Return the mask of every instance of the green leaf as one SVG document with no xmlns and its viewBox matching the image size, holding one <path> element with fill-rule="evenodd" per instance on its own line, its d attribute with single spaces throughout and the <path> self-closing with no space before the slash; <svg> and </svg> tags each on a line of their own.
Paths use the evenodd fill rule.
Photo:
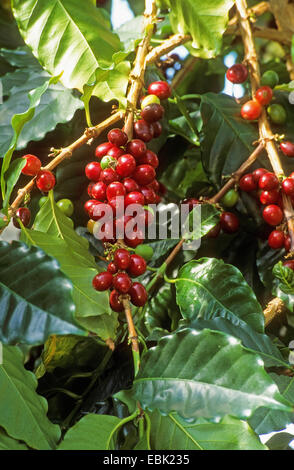
<svg viewBox="0 0 294 470">
<path fill-rule="evenodd" d="M 223 185 L 222 177 L 228 176 L 238 169 L 254 150 L 252 143 L 258 140 L 258 134 L 257 129 L 254 125 L 243 120 L 240 115 L 240 106 L 232 97 L 222 94 L 209 93 L 201 95 L 201 113 L 203 121 L 203 128 L 204 138 L 201 144 L 203 166 L 208 175 L 210 180 L 219 188 Z"/>
<path fill-rule="evenodd" d="M 37 380 L 33 373 L 26 370 L 23 365 L 23 359 L 21 351 L 15 346 L 7 346 L 3 345 L 3 362 L 0 366 L 0 388 L 1 392 L 0 407 L 0 424 L 5 430 L 9 436 L 15 439 L 23 441 L 30 447 L 35 449 L 44 450 L 54 449 L 60 437 L 60 430 L 58 426 L 51 423 L 46 416 L 48 407 L 45 399 L 36 393 Z"/>
<path fill-rule="evenodd" d="M 290 443 L 294 440 L 294 435 L 286 432 L 282 432 L 276 434 L 269 439 L 266 443 L 267 446 L 269 450 L 293 450 L 293 447 L 289 447 Z"/>
<path fill-rule="evenodd" d="M 8 207 L 11 194 L 18 180 L 22 170 L 24 167 L 26 163 L 25 159 L 19 158 L 21 159 L 17 159 L 12 162 L 4 176 L 6 181 L 6 185 L 7 189 L 3 203 L 3 208 L 5 209 Z"/>
<path fill-rule="evenodd" d="M 200 240 L 204 236 L 214 227 L 219 223 L 220 217 L 220 213 L 217 208 L 210 204 L 202 204 L 197 206 L 190 212 L 189 217 L 190 233 L 185 234 L 184 237 L 188 240 Z"/>
<path fill-rule="evenodd" d="M 13 152 L 16 148 L 19 136 L 25 124 L 32 119 L 35 113 L 35 109 L 39 104 L 42 96 L 48 88 L 52 83 L 56 83 L 59 79 L 59 77 L 53 77 L 45 81 L 45 83 L 29 93 L 29 97 L 30 103 L 28 109 L 24 112 L 19 114 L 15 114 L 12 118 L 11 123 L 14 133 L 14 134 L 8 149 L 4 156 L 1 171 L 1 183 L 2 195 L 4 199 L 6 193 L 5 174 L 9 167 Z"/>
<path fill-rule="evenodd" d="M 82 92 L 83 87 L 94 73 L 97 68 L 108 69 L 112 64 L 112 55 L 122 49 L 118 36 L 111 31 L 109 21 L 104 14 L 89 1 L 77 2 L 73 0 L 56 0 L 49 2 L 44 2 L 40 0 L 13 0 L 13 11 L 20 31 L 25 41 L 44 68 L 53 75 L 63 74 L 61 80 L 64 86 L 78 89 Z"/>
<path fill-rule="evenodd" d="M 149 415 L 151 419 L 151 446 L 153 450 L 266 450 L 266 448 L 260 441 L 256 435 L 246 422 L 226 415 L 219 423 L 212 423 L 203 419 L 199 419 L 191 422 L 182 418 L 176 413 L 171 413 L 167 416 L 161 416 L 159 412 L 154 412 Z"/>
<path fill-rule="evenodd" d="M 234 0 L 212 0 L 208 3 L 204 3 L 200 0 L 185 0 L 184 2 L 180 0 L 169 0 L 165 2 L 170 5 L 170 20 L 174 32 L 182 34 L 190 34 L 192 37 L 191 47 L 188 48 L 193 55 L 204 58 L 213 58 L 221 52 L 222 40 L 222 36 L 226 29 L 228 21 L 228 15 L 229 11 L 234 4 Z"/>
<path fill-rule="evenodd" d="M 41 70 L 40 64 L 35 58 L 27 46 L 22 46 L 24 47 L 19 47 L 15 49 L 11 49 L 1 48 L 0 51 L 0 56 L 4 58 L 8 63 L 14 67 L 21 68 L 37 68 Z"/>
<path fill-rule="evenodd" d="M 283 265 L 281 261 L 275 265 L 273 269 L 273 277 L 274 275 L 273 283 L 272 294 L 280 298 L 285 304 L 290 311 L 293 312 L 294 306 L 294 274 L 293 270 Z"/>
<path fill-rule="evenodd" d="M 5 432 L 3 428 L 0 428 L 0 450 L 28 450 L 28 447 L 23 443 L 17 440 L 12 438 Z"/>
<path fill-rule="evenodd" d="M 191 261 L 182 267 L 179 272 L 178 279 L 176 280 L 177 302 L 180 308 L 183 317 L 190 320 L 198 318 L 207 319 L 218 317 L 226 318 L 236 324 L 241 320 L 251 326 L 257 333 L 264 333 L 264 318 L 263 311 L 253 292 L 244 279 L 240 271 L 235 267 L 225 263 L 221 260 L 210 258 L 203 258 L 196 261 Z"/>
<path fill-rule="evenodd" d="M 172 287 L 170 284 L 164 283 L 156 292 L 149 301 L 146 305 L 145 310 L 145 325 L 150 335 L 155 329 L 160 328 L 166 335 L 168 332 L 176 329 L 180 315 L 172 292 Z"/>
<path fill-rule="evenodd" d="M 71 334 L 83 335 L 84 333 L 77 325 L 74 319 L 75 306 L 72 297 L 72 284 L 60 270 L 56 260 L 48 256 L 39 248 L 26 246 L 22 243 L 13 240 L 12 244 L 5 242 L 0 242 L 0 325 L 0 340 L 7 343 L 43 344 L 50 334 Z M 58 302 L 55 301 L 58 296 Z"/>
<path fill-rule="evenodd" d="M 174 411 L 183 417 L 189 419 L 203 417 L 214 421 L 226 415 L 230 415 L 243 419 L 248 419 L 256 409 L 262 406 L 272 409 L 287 411 L 293 410 L 290 403 L 281 396 L 277 387 L 263 368 L 263 363 L 259 356 L 243 348 L 236 338 L 222 333 L 208 330 L 199 331 L 191 329 L 186 329 L 167 336 L 161 339 L 156 347 L 152 348 L 143 356 L 140 370 L 134 381 L 133 388 L 134 397 L 138 400 L 143 408 L 153 411 L 157 408 L 163 415 Z"/>
<path fill-rule="evenodd" d="M 119 427 L 121 420 L 114 416 L 93 414 L 89 414 L 85 416 L 67 432 L 63 440 L 57 450 L 105 450 L 114 449 L 112 437 L 117 427 Z"/>
</svg>

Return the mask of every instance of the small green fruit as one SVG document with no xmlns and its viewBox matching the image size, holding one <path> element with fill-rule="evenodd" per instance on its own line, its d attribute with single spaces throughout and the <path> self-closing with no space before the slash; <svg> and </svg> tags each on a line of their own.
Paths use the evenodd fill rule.
<svg viewBox="0 0 294 470">
<path fill-rule="evenodd" d="M 62 212 L 67 216 L 69 217 L 73 214 L 74 210 L 74 206 L 71 200 L 67 199 L 62 199 L 57 202 L 57 205 Z"/>
<path fill-rule="evenodd" d="M 230 189 L 221 200 L 221 204 L 222 204 L 226 207 L 230 208 L 235 206 L 237 203 L 239 199 L 239 195 L 238 192 L 233 189 Z"/>
<path fill-rule="evenodd" d="M 279 78 L 278 74 L 274 71 L 272 70 L 268 70 L 262 75 L 261 80 L 261 85 L 264 86 L 268 86 L 272 88 L 274 88 L 279 82 Z"/>
<path fill-rule="evenodd" d="M 285 109 L 282 105 L 278 104 L 272 104 L 272 105 L 268 107 L 267 111 L 269 115 L 272 122 L 276 124 L 283 124 L 286 122 L 287 118 L 287 114 Z"/>
<path fill-rule="evenodd" d="M 103 170 L 112 166 L 116 163 L 116 159 L 114 157 L 107 155 L 103 157 L 100 162 L 101 168 Z"/>
<path fill-rule="evenodd" d="M 144 244 L 143 244 L 136 246 L 135 252 L 138 256 L 139 255 L 147 261 L 151 260 L 152 257 L 154 252 L 152 247 L 148 245 Z"/>
<path fill-rule="evenodd" d="M 49 197 L 44 196 L 40 198 L 38 203 L 40 208 L 47 202 L 48 198 Z"/>
<path fill-rule="evenodd" d="M 141 104 L 141 108 L 142 110 L 147 106 L 154 103 L 159 104 L 160 104 L 160 100 L 156 95 L 150 94 L 151 95 L 147 95 L 142 101 Z"/>
</svg>

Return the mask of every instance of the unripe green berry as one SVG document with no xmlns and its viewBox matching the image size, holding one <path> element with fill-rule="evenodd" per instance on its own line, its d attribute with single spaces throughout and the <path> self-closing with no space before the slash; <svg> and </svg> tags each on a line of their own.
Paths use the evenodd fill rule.
<svg viewBox="0 0 294 470">
<path fill-rule="evenodd" d="M 100 163 L 101 167 L 102 170 L 107 169 L 105 168 L 113 167 L 115 164 L 117 160 L 114 157 L 107 155 L 102 158 Z"/>
<path fill-rule="evenodd" d="M 272 88 L 274 88 L 279 82 L 279 78 L 278 74 L 274 71 L 272 70 L 268 70 L 262 75 L 261 80 L 261 85 L 264 86 L 268 86 Z"/>
<path fill-rule="evenodd" d="M 142 101 L 141 104 L 141 108 L 142 110 L 147 106 L 154 103 L 159 104 L 160 104 L 160 100 L 156 95 L 150 94 L 151 95 L 147 95 Z"/>
<path fill-rule="evenodd" d="M 152 247 L 148 245 L 144 244 L 143 244 L 136 246 L 135 252 L 138 256 L 139 255 L 147 261 L 151 260 L 152 257 L 154 252 Z"/>
<path fill-rule="evenodd" d="M 62 212 L 67 216 L 69 217 L 73 214 L 74 210 L 74 206 L 71 200 L 67 199 L 62 199 L 57 202 L 57 205 Z"/>
<path fill-rule="evenodd" d="M 230 189 L 221 200 L 221 204 L 222 204 L 226 207 L 230 208 L 235 206 L 237 204 L 239 197 L 239 196 L 238 192 L 233 189 Z"/>
<path fill-rule="evenodd" d="M 286 122 L 287 118 L 287 114 L 285 109 L 282 105 L 278 104 L 272 104 L 272 105 L 268 107 L 267 111 L 269 115 L 272 122 L 276 124 L 283 124 Z"/>
</svg>

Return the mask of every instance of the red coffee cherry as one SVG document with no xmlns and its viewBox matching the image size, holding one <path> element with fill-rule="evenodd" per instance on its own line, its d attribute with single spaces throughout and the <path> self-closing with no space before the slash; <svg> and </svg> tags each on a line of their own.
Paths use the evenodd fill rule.
<svg viewBox="0 0 294 470">
<path fill-rule="evenodd" d="M 139 159 L 144 156 L 147 150 L 146 143 L 139 139 L 134 139 L 127 143 L 127 152 L 134 156 L 136 158 L 134 159 Z"/>
<path fill-rule="evenodd" d="M 142 243 L 143 243 L 144 239 L 143 233 L 141 230 L 137 230 L 127 236 L 124 237 L 124 241 L 126 245 L 132 248 L 135 248 Z"/>
<path fill-rule="evenodd" d="M 157 96 L 160 100 L 168 99 L 171 95 L 171 89 L 168 83 L 164 81 L 155 81 L 150 84 L 148 88 L 148 94 L 152 94 Z"/>
<path fill-rule="evenodd" d="M 140 119 L 134 123 L 134 131 L 136 135 L 137 138 L 145 142 L 150 142 L 153 138 L 153 129 L 149 123 L 143 119 Z"/>
<path fill-rule="evenodd" d="M 279 186 L 279 181 L 275 174 L 268 172 L 260 177 L 259 182 L 259 187 L 260 189 L 269 190 L 277 189 Z"/>
<path fill-rule="evenodd" d="M 129 276 L 125 273 L 117 273 L 113 279 L 113 285 L 116 290 L 121 293 L 124 294 L 128 293 L 132 285 L 132 282 Z"/>
<path fill-rule="evenodd" d="M 114 145 L 110 142 L 106 142 L 97 146 L 95 152 L 95 156 L 100 160 L 103 156 L 107 155 L 110 150 L 113 146 Z"/>
<path fill-rule="evenodd" d="M 268 170 L 267 170 L 263 168 L 259 168 L 255 170 L 252 173 L 254 180 L 256 183 L 257 184 L 258 184 L 261 177 L 262 176 L 267 173 L 268 173 Z"/>
<path fill-rule="evenodd" d="M 109 300 L 111 308 L 116 312 L 122 312 L 124 309 L 123 303 L 122 302 L 119 297 L 120 297 L 120 293 L 115 290 L 114 290 L 110 293 L 110 297 Z"/>
<path fill-rule="evenodd" d="M 87 214 L 89 214 L 90 209 L 94 203 L 95 204 L 97 201 L 94 199 L 89 199 L 91 200 L 87 200 L 84 205 L 84 209 Z"/>
<path fill-rule="evenodd" d="M 248 71 L 246 67 L 242 64 L 235 64 L 228 69 L 226 73 L 226 76 L 229 81 L 235 84 L 240 84 L 246 81 L 246 80 L 248 76 Z"/>
<path fill-rule="evenodd" d="M 285 235 L 284 247 L 286 251 L 289 251 L 291 247 L 291 239 L 289 235 L 287 235 L 286 237 Z"/>
<path fill-rule="evenodd" d="M 108 290 L 111 286 L 113 282 L 113 278 L 112 274 L 107 271 L 97 274 L 93 279 L 92 284 L 95 290 L 99 291 L 103 291 Z"/>
<path fill-rule="evenodd" d="M 135 281 L 129 291 L 129 295 L 131 296 L 131 300 L 132 304 L 138 307 L 140 307 L 144 306 L 147 301 L 148 297 L 148 294 L 145 288 L 141 283 L 136 282 Z"/>
<path fill-rule="evenodd" d="M 200 201 L 198 199 L 194 198 L 186 198 L 180 203 L 183 204 L 183 205 L 186 204 L 189 206 L 189 212 L 191 212 L 196 206 L 200 204 Z"/>
<path fill-rule="evenodd" d="M 258 119 L 262 111 L 262 107 L 258 101 L 252 100 L 250 100 L 244 104 L 241 109 L 241 115 L 243 119 L 248 120 L 254 120 Z"/>
<path fill-rule="evenodd" d="M 91 182 L 87 187 L 87 192 L 90 198 L 92 198 L 92 189 L 95 183 L 93 182 Z"/>
<path fill-rule="evenodd" d="M 142 193 L 138 191 L 134 191 L 127 194 L 125 197 L 124 204 L 125 202 L 125 207 L 129 206 L 131 204 L 144 205 L 145 201 L 144 197 Z"/>
<path fill-rule="evenodd" d="M 21 228 L 19 224 L 18 219 L 20 219 L 20 220 L 25 227 L 29 225 L 31 218 L 31 213 L 29 209 L 25 207 L 19 207 L 16 212 L 15 217 L 13 217 L 13 225 L 17 228 Z"/>
<path fill-rule="evenodd" d="M 127 270 L 130 264 L 131 256 L 129 252 L 127 250 L 123 249 L 117 249 L 114 256 L 114 263 L 117 268 L 121 270 Z"/>
<path fill-rule="evenodd" d="M 137 166 L 133 174 L 133 179 L 140 185 L 145 185 L 143 186 L 150 184 L 155 178 L 156 174 L 154 169 L 152 166 L 147 164 L 145 164 Z"/>
<path fill-rule="evenodd" d="M 140 190 L 139 189 L 139 186 L 135 180 L 131 178 L 126 178 L 123 180 L 123 184 L 125 188 L 127 193 Z"/>
<path fill-rule="evenodd" d="M 110 142 L 114 145 L 118 147 L 125 146 L 128 140 L 128 137 L 126 133 L 120 129 L 118 128 L 116 128 L 109 131 L 107 137 L 109 141 Z"/>
<path fill-rule="evenodd" d="M 262 214 L 265 221 L 267 223 L 272 226 L 276 226 L 280 224 L 282 221 L 283 217 L 283 213 L 279 206 L 272 204 L 265 207 Z"/>
<path fill-rule="evenodd" d="M 288 268 L 292 270 L 294 270 L 294 260 L 288 260 L 284 262 L 283 261 L 283 265 Z"/>
<path fill-rule="evenodd" d="M 22 172 L 22 174 L 30 176 L 35 176 L 40 171 L 41 167 L 41 162 L 38 157 L 35 156 L 31 154 L 28 154 L 22 157 L 22 158 L 26 160 L 26 163 L 24 167 L 21 172 Z"/>
<path fill-rule="evenodd" d="M 106 195 L 109 202 L 112 199 L 117 197 L 118 196 L 125 196 L 126 191 L 122 183 L 120 182 L 114 182 L 110 184 L 109 184 L 106 191 Z"/>
<path fill-rule="evenodd" d="M 257 189 L 257 185 L 254 179 L 253 174 L 249 173 L 243 176 L 242 176 L 239 182 L 239 186 L 242 191 L 246 192 L 250 192 L 256 189 Z"/>
<path fill-rule="evenodd" d="M 152 188 L 143 186 L 142 188 L 141 186 L 141 193 L 143 194 L 145 202 L 145 204 L 155 204 L 156 202 L 156 194 L 154 190 Z"/>
<path fill-rule="evenodd" d="M 89 204 L 88 210 L 88 214 L 91 220 L 97 221 L 102 218 L 105 214 L 105 210 L 106 204 L 105 204 L 102 202 L 97 200 L 93 200 L 93 202 Z"/>
<path fill-rule="evenodd" d="M 113 168 L 107 168 L 103 170 L 102 169 L 100 176 L 100 180 L 107 185 L 108 185 L 116 181 L 120 181 L 120 177 Z"/>
<path fill-rule="evenodd" d="M 114 262 L 111 262 L 108 264 L 107 271 L 113 275 L 117 273 L 118 269 Z"/>
<path fill-rule="evenodd" d="M 162 126 L 160 122 L 158 121 L 151 123 L 151 126 L 153 130 L 153 138 L 157 138 L 161 135 L 162 131 Z"/>
<path fill-rule="evenodd" d="M 91 193 L 93 198 L 98 200 L 100 201 L 104 201 L 106 198 L 106 193 L 107 185 L 101 181 L 98 182 L 93 185 Z"/>
<path fill-rule="evenodd" d="M 283 153 L 287 156 L 292 158 L 293 156 L 294 158 L 294 143 L 293 143 L 289 141 L 285 141 L 280 143 L 280 148 Z"/>
<path fill-rule="evenodd" d="M 273 89 L 268 86 L 262 86 L 256 91 L 255 96 L 256 100 L 262 105 L 264 106 L 269 104 L 272 99 L 273 95 Z"/>
<path fill-rule="evenodd" d="M 164 187 L 166 189 L 164 186 L 155 179 L 149 184 L 148 183 L 148 187 L 152 188 L 155 192 L 156 193 L 164 194 L 161 191 L 162 187 Z"/>
<path fill-rule="evenodd" d="M 107 155 L 112 157 L 116 159 L 117 159 L 125 153 L 126 152 L 122 149 L 116 146 L 112 145 L 112 148 L 108 151 Z"/>
<path fill-rule="evenodd" d="M 130 258 L 130 263 L 128 269 L 128 273 L 133 277 L 137 277 L 145 273 L 145 272 L 147 268 L 147 264 L 145 260 L 140 256 L 136 254 L 132 254 Z"/>
<path fill-rule="evenodd" d="M 261 192 L 260 195 L 260 202 L 264 205 L 273 204 L 278 203 L 280 195 L 279 191 L 275 189 L 268 191 L 266 190 Z"/>
<path fill-rule="evenodd" d="M 221 230 L 221 224 L 219 223 L 209 231 L 206 235 L 207 238 L 216 238 L 218 237 Z"/>
<path fill-rule="evenodd" d="M 125 154 L 118 158 L 118 159 L 116 167 L 116 171 L 119 176 L 123 177 L 127 177 L 131 175 L 134 171 L 136 167 L 136 161 L 134 157 L 130 154 Z"/>
<path fill-rule="evenodd" d="M 158 157 L 157 156 L 153 151 L 149 150 L 147 150 L 145 155 L 144 156 L 140 158 L 139 163 L 142 164 L 148 164 L 152 166 L 152 167 L 156 169 L 158 167 L 159 163 Z"/>
<path fill-rule="evenodd" d="M 38 174 L 36 180 L 36 184 L 39 190 L 43 191 L 41 192 L 47 192 L 54 188 L 56 182 L 54 174 L 52 173 L 48 170 L 41 170 Z"/>
<path fill-rule="evenodd" d="M 98 182 L 101 174 L 101 166 L 99 162 L 95 162 L 95 161 L 87 164 L 85 170 L 86 177 L 90 180 L 96 182 Z"/>
<path fill-rule="evenodd" d="M 237 232 L 239 228 L 239 220 L 237 216 L 233 213 L 229 212 L 223 212 L 221 215 L 220 219 L 220 223 L 221 227 L 224 232 L 229 234 Z"/>
<path fill-rule="evenodd" d="M 294 196 L 294 179 L 292 178 L 287 178 L 283 180 L 282 185 L 282 189 L 285 194 L 289 196 Z"/>
<path fill-rule="evenodd" d="M 273 249 L 281 249 L 284 245 L 285 241 L 285 237 L 283 232 L 279 230 L 275 230 L 271 232 L 268 238 L 268 242 L 269 246 Z"/>
<path fill-rule="evenodd" d="M 145 107 L 144 108 L 141 112 L 141 115 L 144 120 L 150 124 L 154 122 L 158 121 L 163 117 L 164 113 L 164 107 L 159 104 L 155 103 L 151 103 Z"/>
</svg>

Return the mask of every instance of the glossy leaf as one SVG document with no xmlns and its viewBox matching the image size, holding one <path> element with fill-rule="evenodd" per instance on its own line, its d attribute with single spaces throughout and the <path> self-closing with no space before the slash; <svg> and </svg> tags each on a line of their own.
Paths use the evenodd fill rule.
<svg viewBox="0 0 294 470">
<path fill-rule="evenodd" d="M 133 389 L 134 395 L 144 409 L 158 410 L 163 414 L 175 411 L 185 418 L 195 418 L 202 417 L 213 420 L 228 414 L 242 419 L 250 417 L 256 409 L 262 406 L 272 409 L 291 411 L 291 404 L 280 395 L 277 387 L 263 368 L 263 363 L 259 356 L 244 349 L 236 338 L 222 333 L 208 330 L 199 331 L 192 329 L 186 329 L 167 336 L 161 339 L 156 347 L 149 350 L 143 357 L 140 370 L 134 381 Z"/>
<path fill-rule="evenodd" d="M 224 417 L 219 423 L 214 423 L 201 419 L 195 420 L 191 422 L 182 418 L 176 413 L 171 413 L 167 416 L 163 416 L 158 412 L 154 412 L 150 414 L 151 422 L 151 445 L 153 450 L 266 450 L 266 448 L 260 441 L 258 437 L 249 426 L 246 422 L 229 416 Z"/>
<path fill-rule="evenodd" d="M 172 292 L 172 286 L 166 283 L 164 283 L 156 292 L 151 298 L 147 304 L 145 308 L 145 325 L 149 333 L 153 333 L 155 328 L 160 328 L 165 334 L 176 329 L 180 315 Z"/>
<path fill-rule="evenodd" d="M 196 261 L 191 261 L 182 267 L 179 272 L 176 284 L 177 296 L 177 302 L 180 308 L 183 317 L 190 320 L 198 318 L 207 319 L 218 317 L 226 318 L 236 324 L 240 320 L 248 324 L 258 333 L 263 333 L 264 329 L 264 318 L 263 311 L 253 292 L 244 279 L 240 271 L 232 265 L 225 264 L 222 260 L 218 260 L 213 258 L 203 258 Z"/>
<path fill-rule="evenodd" d="M 7 433 L 12 438 L 23 441 L 31 448 L 42 450 L 47 450 L 55 448 L 61 434 L 58 426 L 51 423 L 46 415 L 48 406 L 46 400 L 36 393 L 37 381 L 33 373 L 26 370 L 23 365 L 23 359 L 21 351 L 15 346 L 7 346 L 3 345 L 3 364 L 0 364 L 0 388 L 1 392 L 0 407 L 0 425 Z"/>
<path fill-rule="evenodd" d="M 0 428 L 0 450 L 28 450 L 28 447 L 23 443 L 17 440 L 12 438 L 5 432 L 3 428 Z"/>
<path fill-rule="evenodd" d="M 3 203 L 3 208 L 7 208 L 11 194 L 20 176 L 21 172 L 27 162 L 23 159 L 17 159 L 12 162 L 7 171 L 5 174 L 5 178 L 7 187 L 7 189 Z"/>
<path fill-rule="evenodd" d="M 273 283 L 273 287 L 272 291 L 273 295 L 279 297 L 285 304 L 290 311 L 293 312 L 294 306 L 294 274 L 293 270 L 283 265 L 281 261 L 275 265 L 273 269 L 273 277 L 274 275 Z"/>
<path fill-rule="evenodd" d="M 12 244 L 0 241 L 0 338 L 3 342 L 13 344 L 17 343 L 36 344 L 43 344 L 50 334 L 67 334 L 71 333 L 79 335 L 84 333 L 77 325 L 74 319 L 75 306 L 72 297 L 72 285 L 68 278 L 62 273 L 56 260 L 46 255 L 39 247 L 29 247 L 23 243 L 13 241 Z M 55 301 L 58 296 L 58 302 Z"/>
</svg>

